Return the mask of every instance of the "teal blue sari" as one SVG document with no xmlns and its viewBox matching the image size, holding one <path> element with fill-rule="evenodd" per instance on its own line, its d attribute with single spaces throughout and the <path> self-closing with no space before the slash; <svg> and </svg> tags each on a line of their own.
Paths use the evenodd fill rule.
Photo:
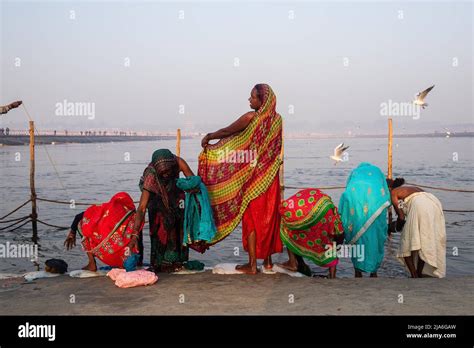
<svg viewBox="0 0 474 348">
<path fill-rule="evenodd" d="M 356 250 L 363 251 L 363 255 L 350 255 L 355 269 L 364 272 L 375 273 L 383 261 L 384 253 L 384 246 L 387 236 L 387 207 L 391 205 L 390 194 L 385 177 L 381 170 L 377 167 L 367 162 L 363 162 L 355 169 L 351 173 L 347 181 L 346 188 L 340 199 L 339 206 L 339 213 L 341 217 L 344 229 L 346 244 L 357 246 L 351 250 Z"/>
</svg>

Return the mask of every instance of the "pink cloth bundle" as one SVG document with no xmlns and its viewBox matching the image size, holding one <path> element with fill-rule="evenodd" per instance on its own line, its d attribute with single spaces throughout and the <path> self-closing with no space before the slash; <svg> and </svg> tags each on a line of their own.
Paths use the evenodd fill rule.
<svg viewBox="0 0 474 348">
<path fill-rule="evenodd" d="M 154 273 L 149 271 L 143 270 L 139 270 L 127 272 L 123 269 L 114 268 L 106 274 L 110 278 L 115 281 L 115 285 L 121 288 L 128 288 L 132 287 L 141 286 L 152 285 L 158 281 L 158 276 Z"/>
</svg>

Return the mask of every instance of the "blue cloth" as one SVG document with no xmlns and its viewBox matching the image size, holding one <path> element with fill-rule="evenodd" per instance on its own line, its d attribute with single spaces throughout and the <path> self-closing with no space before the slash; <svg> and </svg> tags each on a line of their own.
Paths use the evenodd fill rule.
<svg viewBox="0 0 474 348">
<path fill-rule="evenodd" d="M 127 272 L 134 271 L 136 270 L 139 259 L 139 254 L 133 253 L 127 258 L 126 258 L 123 264 L 124 267 Z"/>
<path fill-rule="evenodd" d="M 363 162 L 355 169 L 351 173 L 347 181 L 345 190 L 340 199 L 338 210 L 343 224 L 345 236 L 345 242 L 349 244 L 354 244 L 359 247 L 359 251 L 363 251 L 363 255 L 350 255 L 355 269 L 365 272 L 376 272 L 383 260 L 384 254 L 384 246 L 387 236 L 387 208 L 391 203 L 390 194 L 385 177 L 381 170 L 377 167 L 369 163 Z"/>
<path fill-rule="evenodd" d="M 208 192 L 206 186 L 203 184 L 200 176 L 191 176 L 186 178 L 179 178 L 177 181 L 177 187 L 185 191 L 185 201 L 183 246 L 184 245 L 192 244 L 199 241 L 203 241 L 210 242 L 214 237 L 216 233 L 216 228 L 210 203 Z M 195 190 L 198 189 L 198 192 L 193 193 L 187 192 L 190 190 Z"/>
</svg>

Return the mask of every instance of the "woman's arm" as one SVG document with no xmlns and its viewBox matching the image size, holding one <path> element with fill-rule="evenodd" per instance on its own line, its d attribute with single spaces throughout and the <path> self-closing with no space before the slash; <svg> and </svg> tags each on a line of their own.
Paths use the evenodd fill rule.
<svg viewBox="0 0 474 348">
<path fill-rule="evenodd" d="M 147 190 L 143 189 L 143 191 L 142 191 L 138 208 L 136 210 L 136 214 L 134 226 L 134 231 L 132 232 L 132 236 L 130 240 L 129 246 L 128 246 L 130 251 L 136 246 L 139 236 L 140 228 L 145 218 L 145 215 L 148 203 L 150 197 L 150 193 Z"/>
<path fill-rule="evenodd" d="M 194 174 L 185 160 L 180 157 L 176 156 L 178 162 L 179 168 L 179 169 L 186 177 L 193 176 L 194 176 Z"/>
<path fill-rule="evenodd" d="M 400 207 L 400 203 L 396 188 L 395 190 L 394 188 L 391 193 L 391 197 L 392 203 L 397 214 L 399 219 L 401 220 L 405 220 L 405 217 L 403 211 Z"/>
<path fill-rule="evenodd" d="M 252 111 L 253 112 L 248 112 L 240 117 L 234 122 L 230 125 L 217 131 L 212 133 L 208 133 L 202 140 L 202 147 L 206 146 L 210 140 L 226 138 L 240 132 L 246 128 L 254 117 L 256 113 Z"/>
</svg>

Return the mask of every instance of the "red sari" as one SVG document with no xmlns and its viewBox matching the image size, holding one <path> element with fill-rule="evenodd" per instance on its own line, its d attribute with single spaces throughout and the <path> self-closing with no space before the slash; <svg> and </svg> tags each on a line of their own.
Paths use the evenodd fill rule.
<svg viewBox="0 0 474 348">
<path fill-rule="evenodd" d="M 93 205 L 86 210 L 78 228 L 83 237 L 82 244 L 86 252 L 89 252 L 106 264 L 112 267 L 123 267 L 123 263 L 128 256 L 133 252 L 138 252 L 137 248 L 131 251 L 127 248 L 134 230 L 135 214 L 136 216 L 135 206 L 131 197 L 125 192 L 120 192 L 113 196 L 109 202 L 98 205 Z"/>
<path fill-rule="evenodd" d="M 264 259 L 270 256 L 274 253 L 281 253 L 283 248 L 282 242 L 280 236 L 280 227 L 281 219 L 279 211 L 280 200 L 280 189 L 279 176 L 277 175 L 268 189 L 262 194 L 250 202 L 243 215 L 242 224 L 242 237 L 244 250 L 248 252 L 248 237 L 254 230 L 256 234 L 256 259 Z"/>
</svg>

